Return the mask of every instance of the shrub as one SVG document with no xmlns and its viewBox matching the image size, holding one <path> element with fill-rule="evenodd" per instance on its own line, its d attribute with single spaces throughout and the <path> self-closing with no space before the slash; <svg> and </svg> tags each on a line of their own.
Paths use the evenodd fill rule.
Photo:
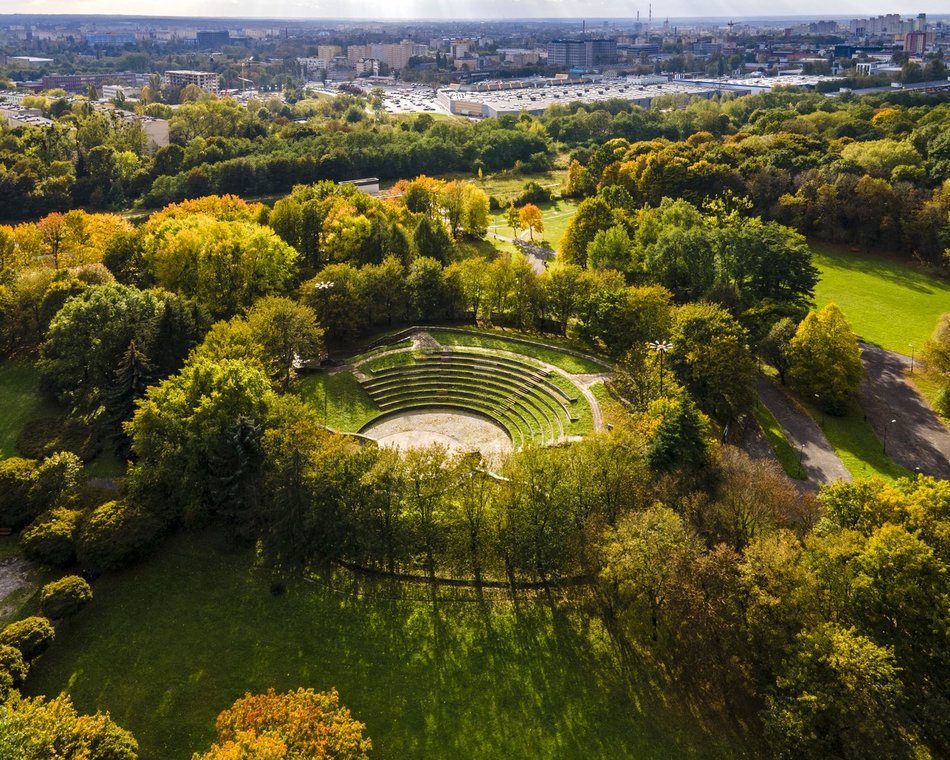
<svg viewBox="0 0 950 760">
<path fill-rule="evenodd" d="M 515 201 L 515 206 L 520 207 L 529 203 L 534 204 L 550 202 L 552 198 L 551 192 L 535 181 L 529 181 L 525 183 L 521 192 Z"/>
<path fill-rule="evenodd" d="M 0 645 L 0 681 L 5 680 L 1 677 L 5 674 L 9 676 L 9 683 L 14 687 L 19 687 L 25 680 L 28 673 L 29 667 L 19 649 L 10 645 Z"/>
<path fill-rule="evenodd" d="M 74 615 L 87 605 L 93 599 L 93 593 L 89 584 L 79 576 L 72 575 L 64 577 L 56 581 L 46 584 L 41 591 L 40 602 L 41 611 L 49 618 L 55 620 L 62 619 Z"/>
<path fill-rule="evenodd" d="M 45 458 L 39 465 L 36 472 L 36 480 L 33 490 L 33 496 L 38 502 L 38 506 L 43 510 L 59 505 L 60 501 L 75 492 L 80 483 L 82 475 L 82 462 L 77 455 L 69 451 L 59 451 Z"/>
<path fill-rule="evenodd" d="M 76 555 L 76 539 L 83 516 L 82 512 L 64 507 L 58 507 L 43 515 L 25 530 L 20 540 L 20 544 L 25 556 L 31 560 L 55 567 L 63 567 L 75 561 Z"/>
<path fill-rule="evenodd" d="M 28 523 L 36 517 L 40 510 L 35 509 L 34 501 L 31 497 L 31 492 L 36 479 L 37 461 L 30 459 L 13 457 L 0 462 L 0 526 L 16 529 Z"/>
<path fill-rule="evenodd" d="M 0 645 L 6 645 L 14 647 L 19 650 L 26 661 L 31 661 L 44 652 L 51 644 L 55 636 L 55 632 L 52 625 L 46 617 L 33 616 L 8 624 L 0 633 Z"/>
<path fill-rule="evenodd" d="M 77 551 L 80 562 L 98 570 L 109 570 L 119 568 L 144 552 L 156 539 L 162 528 L 160 521 L 142 507 L 122 501 L 110 501 L 96 508 L 87 519 L 79 535 Z"/>
</svg>

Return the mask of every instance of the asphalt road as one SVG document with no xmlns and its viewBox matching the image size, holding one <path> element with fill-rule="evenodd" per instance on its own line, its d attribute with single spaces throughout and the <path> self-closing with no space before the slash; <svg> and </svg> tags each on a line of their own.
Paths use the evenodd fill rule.
<svg viewBox="0 0 950 760">
<path fill-rule="evenodd" d="M 801 461 L 810 482 L 819 485 L 841 480 L 851 481 L 851 475 L 827 440 L 823 432 L 810 416 L 796 405 L 779 386 L 767 378 L 760 376 L 758 380 L 758 390 L 761 401 L 775 417 L 790 444 L 801 457 Z"/>
<path fill-rule="evenodd" d="M 890 458 L 910 471 L 950 480 L 950 432 L 914 388 L 905 381 L 904 370 L 910 368 L 910 358 L 877 347 L 862 344 L 862 357 L 867 373 L 858 393 L 860 404 Z"/>
</svg>

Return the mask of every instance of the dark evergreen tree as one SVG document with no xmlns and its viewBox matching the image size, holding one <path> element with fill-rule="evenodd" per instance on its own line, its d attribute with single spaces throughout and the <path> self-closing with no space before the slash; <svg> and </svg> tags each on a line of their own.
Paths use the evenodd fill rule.
<svg viewBox="0 0 950 760">
<path fill-rule="evenodd" d="M 145 391 L 154 378 L 153 368 L 146 355 L 139 350 L 133 338 L 121 357 L 115 370 L 113 382 L 105 393 L 108 418 L 109 423 L 112 428 L 112 438 L 116 455 L 121 459 L 131 458 L 131 442 L 121 424 L 133 416 L 136 400 L 144 396 Z"/>
<path fill-rule="evenodd" d="M 262 461 L 261 439 L 262 425 L 242 415 L 223 433 L 216 448 L 209 457 L 209 490 L 214 511 L 230 523 L 238 536 L 248 535 L 252 517 L 249 513 L 255 504 L 254 493 Z"/>
</svg>

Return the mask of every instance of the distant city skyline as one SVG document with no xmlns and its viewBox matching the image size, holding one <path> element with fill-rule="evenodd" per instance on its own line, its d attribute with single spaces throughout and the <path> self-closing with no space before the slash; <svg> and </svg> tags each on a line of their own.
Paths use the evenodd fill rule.
<svg viewBox="0 0 950 760">
<path fill-rule="evenodd" d="M 636 4 L 626 0 L 476 0 L 390 0 L 376 8 L 356 0 L 206 0 L 198 6 L 191 0 L 16 0 L 3 8 L 3 13 L 44 14 L 86 14 L 281 19 L 341 19 L 390 21 L 415 19 L 470 20 L 484 19 L 555 18 L 627 19 L 635 17 L 638 11 L 643 22 L 648 18 L 649 3 Z M 892 13 L 911 16 L 921 12 L 943 16 L 947 10 L 939 11 L 901 2 L 873 5 L 857 0 L 845 0 L 832 7 L 820 0 L 777 0 L 768 4 L 766 14 L 760 0 L 710 0 L 704 3 L 693 0 L 667 0 L 653 3 L 653 21 L 660 24 L 667 18 L 698 18 L 829 17 L 864 17 Z"/>
</svg>

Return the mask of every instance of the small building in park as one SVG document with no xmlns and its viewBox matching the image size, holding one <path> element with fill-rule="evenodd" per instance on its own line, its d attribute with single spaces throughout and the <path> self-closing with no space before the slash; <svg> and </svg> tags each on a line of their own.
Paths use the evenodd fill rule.
<svg viewBox="0 0 950 760">
<path fill-rule="evenodd" d="M 341 181 L 339 184 L 344 185 L 353 185 L 369 195 L 376 196 L 380 194 L 379 179 L 374 177 L 369 178 L 365 178 Z"/>
</svg>

